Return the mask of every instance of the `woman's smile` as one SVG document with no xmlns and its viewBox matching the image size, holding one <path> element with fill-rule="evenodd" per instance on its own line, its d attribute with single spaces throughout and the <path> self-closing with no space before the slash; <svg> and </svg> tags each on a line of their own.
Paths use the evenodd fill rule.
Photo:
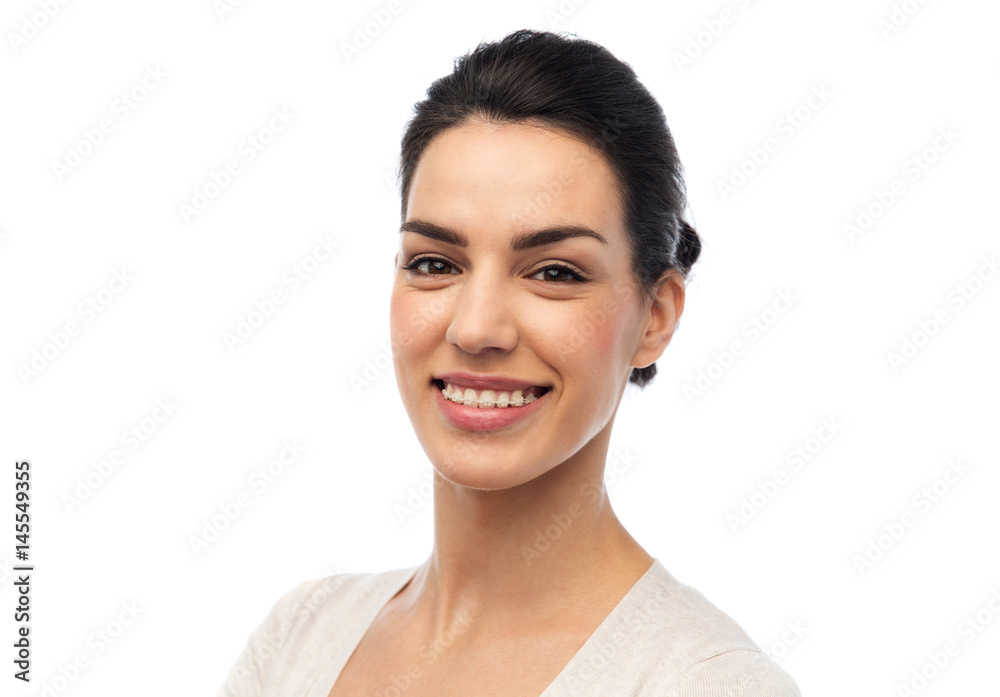
<svg viewBox="0 0 1000 697">
<path fill-rule="evenodd" d="M 492 390 L 484 390 L 478 394 L 470 388 L 466 388 L 460 395 L 458 389 L 447 386 L 443 389 L 435 384 L 438 407 L 447 420 L 457 428 L 473 431 L 493 431 L 511 426 L 533 416 L 546 403 L 545 396 L 547 392 L 538 398 L 532 392 L 525 396 L 522 390 L 496 392 Z"/>
<path fill-rule="evenodd" d="M 436 395 L 435 400 L 444 417 L 457 428 L 473 431 L 492 431 L 511 426 L 537 411 L 550 388 L 524 379 L 492 375 L 479 375 L 463 372 L 442 373 L 431 381 Z"/>
</svg>

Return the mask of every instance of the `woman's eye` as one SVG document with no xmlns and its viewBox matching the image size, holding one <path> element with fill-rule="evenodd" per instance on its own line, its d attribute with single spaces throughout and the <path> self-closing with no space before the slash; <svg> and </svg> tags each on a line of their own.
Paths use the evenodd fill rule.
<svg viewBox="0 0 1000 697">
<path fill-rule="evenodd" d="M 581 282 L 584 280 L 578 272 L 568 267 L 560 265 L 550 265 L 533 274 L 533 277 L 542 274 L 542 280 L 557 283 L 570 283 Z"/>
<path fill-rule="evenodd" d="M 406 270 L 416 270 L 420 273 L 427 275 L 447 275 L 451 273 L 453 267 L 450 263 L 441 259 L 426 257 L 418 257 L 403 267 Z M 423 267 L 427 267 L 425 271 Z"/>
</svg>

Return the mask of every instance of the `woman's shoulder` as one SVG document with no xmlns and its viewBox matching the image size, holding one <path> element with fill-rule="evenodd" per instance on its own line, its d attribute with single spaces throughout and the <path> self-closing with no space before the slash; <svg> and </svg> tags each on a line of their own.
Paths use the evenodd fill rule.
<svg viewBox="0 0 1000 697">
<path fill-rule="evenodd" d="M 281 634 L 286 634 L 296 627 L 300 629 L 324 624 L 335 617 L 338 626 L 344 626 L 344 612 L 363 614 L 374 600 L 412 573 L 412 569 L 395 569 L 390 571 L 371 573 L 339 573 L 320 578 L 307 580 L 297 584 L 277 599 L 262 623 L 277 629 L 284 629 Z"/>
<path fill-rule="evenodd" d="M 288 682 L 291 676 L 308 676 L 311 668 L 321 666 L 340 645 L 348 643 L 356 632 L 366 628 L 365 622 L 380 609 L 385 600 L 413 574 L 413 568 L 401 568 L 377 573 L 340 573 L 300 582 L 280 596 L 263 619 L 251 633 L 243 650 L 218 694 L 219 697 L 244 696 L 264 694 L 267 685 L 276 681 Z"/>
<path fill-rule="evenodd" d="M 335 614 L 342 620 L 341 611 L 347 609 L 361 613 L 391 588 L 399 586 L 413 574 L 414 568 L 398 568 L 389 571 L 358 573 L 339 573 L 320 578 L 303 581 L 290 589 L 276 601 L 268 615 L 268 619 L 276 620 L 280 618 L 285 623 L 292 623 L 297 625 L 322 623 L 331 614 Z"/>
<path fill-rule="evenodd" d="M 719 697 L 735 695 L 742 697 L 802 697 L 798 687 L 790 675 L 760 649 L 730 649 L 692 664 L 680 675 L 672 676 L 656 694 L 661 697 Z"/>
<path fill-rule="evenodd" d="M 657 560 L 628 597 L 619 618 L 622 640 L 630 643 L 629 652 L 639 657 L 651 679 L 642 693 L 659 696 L 678 695 L 697 697 L 736 695 L 743 697 L 799 697 L 800 693 L 793 679 L 756 644 L 735 620 L 716 606 L 694 587 L 679 582 Z"/>
</svg>

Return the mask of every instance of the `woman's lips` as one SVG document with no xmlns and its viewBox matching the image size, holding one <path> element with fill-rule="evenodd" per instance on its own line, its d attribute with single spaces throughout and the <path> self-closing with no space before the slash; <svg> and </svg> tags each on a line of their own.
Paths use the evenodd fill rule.
<svg viewBox="0 0 1000 697">
<path fill-rule="evenodd" d="M 440 410 L 450 423 L 460 429 L 474 431 L 494 431 L 514 425 L 532 415 L 547 402 L 548 388 L 540 388 L 541 395 L 521 406 L 503 406 L 484 407 L 459 404 L 445 397 L 443 390 L 445 384 L 440 380 L 433 380 L 432 386 L 436 401 Z"/>
</svg>

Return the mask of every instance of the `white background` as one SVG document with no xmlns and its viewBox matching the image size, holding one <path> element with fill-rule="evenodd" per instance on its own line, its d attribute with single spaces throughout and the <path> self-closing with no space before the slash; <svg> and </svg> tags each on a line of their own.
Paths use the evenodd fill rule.
<svg viewBox="0 0 1000 697">
<path fill-rule="evenodd" d="M 72 695 L 213 694 L 273 600 L 302 580 L 341 571 L 378 571 L 420 563 L 431 550 L 431 503 L 420 492 L 431 470 L 400 403 L 388 354 L 388 300 L 399 219 L 394 177 L 402 128 L 427 86 L 476 44 L 524 27 L 570 31 L 603 44 L 628 63 L 662 103 L 686 169 L 692 216 L 706 249 L 692 276 L 682 324 L 646 390 L 630 387 L 618 415 L 609 462 L 623 454 L 609 485 L 619 518 L 651 554 L 733 617 L 794 676 L 805 695 L 904 694 L 917 669 L 933 676 L 918 695 L 995 694 L 1000 594 L 997 415 L 999 281 L 983 260 L 997 259 L 998 5 L 979 1 L 893 2 L 808 3 L 785 0 L 662 3 L 615 1 L 474 3 L 437 0 L 353 3 L 247 1 L 225 13 L 209 0 L 163 3 L 98 0 L 61 5 L 50 19 L 36 2 L 8 0 L 0 13 L 0 285 L 0 431 L 2 435 L 0 635 L 1 693 L 35 696 L 47 682 Z M 32 683 L 13 680 L 13 461 L 32 462 Z M 276 287 L 287 299 L 232 352 L 223 339 Z M 180 208 L 233 158 L 242 170 L 200 213 L 185 221 Z M 243 491 L 252 503 L 198 554 L 189 541 Z M 305 448 L 263 491 L 248 480 L 293 438 Z M 319 237 L 340 245 L 294 292 L 281 278 L 313 253 Z M 251 162 L 240 145 L 283 108 L 294 117 Z M 141 612 L 109 646 L 97 638 L 132 601 Z M 90 665 L 69 681 L 52 682 L 81 653 Z M 950 642 L 958 649 L 941 671 L 925 665 Z M 55 171 L 72 147 L 87 154 L 67 175 Z M 81 329 L 64 348 L 47 347 L 71 321 Z M 99 486 L 77 505 L 69 501 L 89 474 Z M 104 119 L 111 129 L 89 150 L 84 136 Z M 785 458 L 798 446 L 813 451 L 796 472 Z M 125 459 L 105 478 L 94 471 L 118 450 Z M 824 418 L 839 425 L 825 443 L 815 440 Z M 777 145 L 762 164 L 752 162 L 769 137 Z M 91 297 L 107 300 L 98 314 L 79 307 Z M 142 102 L 124 109 L 120 96 L 135 89 Z M 963 623 L 978 612 L 986 624 L 973 633 Z M 123 270 L 132 280 L 123 288 L 111 279 Z M 755 336 L 747 323 L 758 319 L 768 330 Z M 942 480 L 952 461 L 963 474 Z M 136 426 L 145 440 L 122 436 Z M 801 128 L 787 127 L 798 108 Z"/>
</svg>

